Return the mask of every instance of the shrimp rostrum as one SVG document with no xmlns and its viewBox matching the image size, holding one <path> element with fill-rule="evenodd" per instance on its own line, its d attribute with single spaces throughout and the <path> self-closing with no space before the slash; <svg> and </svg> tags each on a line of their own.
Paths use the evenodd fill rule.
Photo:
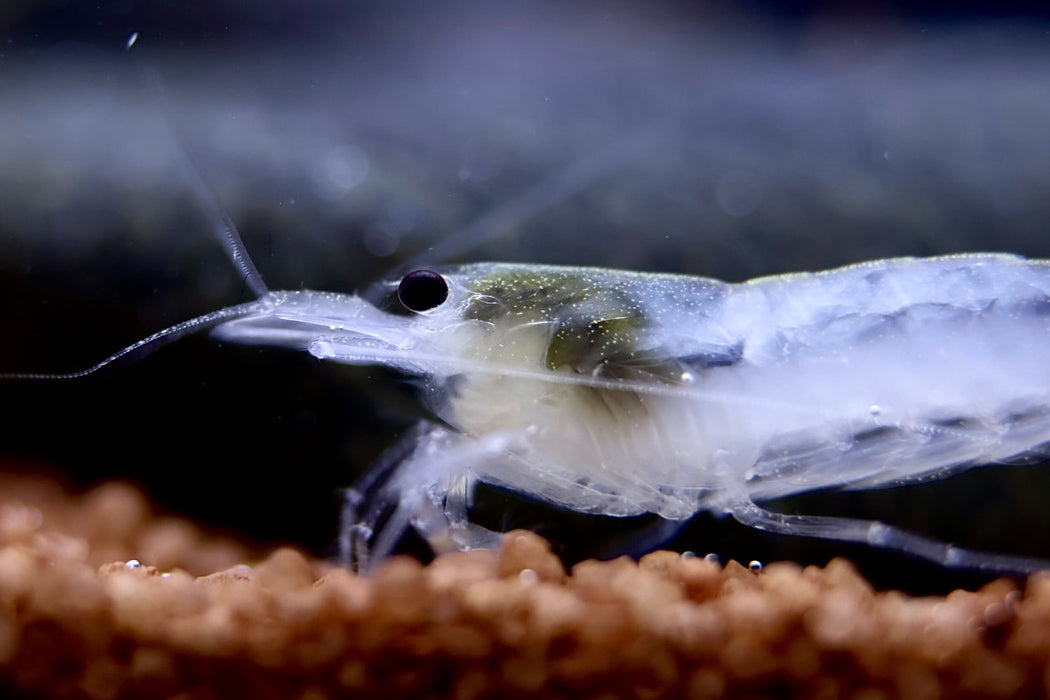
<svg viewBox="0 0 1050 700">
<path fill-rule="evenodd" d="M 209 326 L 220 340 L 303 349 L 319 358 L 354 364 L 381 364 L 422 378 L 422 399 L 437 420 L 424 424 L 349 492 L 341 541 L 348 561 L 361 568 L 389 554 L 409 527 L 417 530 L 436 551 L 494 546 L 501 535 L 471 522 L 467 514 L 478 482 L 515 490 L 566 509 L 610 516 L 654 515 L 682 523 L 700 510 L 729 514 L 746 525 L 774 532 L 869 544 L 955 567 L 1019 574 L 1050 567 L 1045 560 L 963 549 L 876 521 L 772 512 L 761 502 L 823 488 L 865 489 L 925 480 L 1038 452 L 1050 437 L 1050 263 L 1002 254 L 973 254 L 932 258 L 880 260 L 817 273 L 786 274 L 733 284 L 707 278 L 580 267 L 487 263 L 413 272 L 375 287 L 369 297 L 310 291 L 268 291 L 251 267 L 259 299 L 194 319 L 142 341 L 119 355 Z M 227 246 L 241 267 L 251 264 L 234 233 Z"/>
</svg>

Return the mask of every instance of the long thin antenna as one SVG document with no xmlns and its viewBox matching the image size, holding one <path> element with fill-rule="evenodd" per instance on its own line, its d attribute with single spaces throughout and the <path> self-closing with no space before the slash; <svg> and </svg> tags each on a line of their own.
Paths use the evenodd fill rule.
<svg viewBox="0 0 1050 700">
<path fill-rule="evenodd" d="M 191 184 L 208 210 L 214 233 L 222 245 L 228 257 L 237 270 L 242 280 L 257 298 L 265 296 L 269 289 L 249 254 L 235 225 L 220 205 L 217 196 L 204 178 L 196 161 L 186 145 L 179 137 L 182 164 L 189 173 Z"/>
<path fill-rule="evenodd" d="M 667 139 L 668 124 L 662 121 L 649 124 L 616 143 L 585 158 L 577 160 L 553 177 L 547 179 L 481 217 L 399 266 L 402 269 L 413 269 L 427 263 L 444 262 L 455 255 L 471 249 L 488 240 L 498 237 L 520 223 L 582 191 L 603 177 L 640 160 L 658 143 Z"/>
<path fill-rule="evenodd" d="M 203 174 L 186 140 L 171 118 L 171 110 L 160 78 L 155 70 L 149 70 L 148 75 L 151 88 L 160 104 L 165 121 L 180 156 L 180 160 L 190 185 L 206 208 L 212 223 L 213 232 L 240 275 L 242 280 L 257 298 L 265 296 L 269 289 L 249 254 L 235 225 L 221 205 L 218 197 Z"/>
<path fill-rule="evenodd" d="M 62 380 L 77 379 L 93 374 L 117 361 L 134 361 L 165 345 L 190 334 L 202 331 L 229 320 L 254 314 L 272 306 L 270 291 L 252 260 L 235 225 L 220 205 L 219 199 L 204 177 L 186 142 L 170 117 L 170 109 L 158 74 L 152 70 L 147 70 L 147 79 L 161 107 L 167 127 L 177 147 L 181 162 L 191 185 L 210 215 L 213 232 L 243 280 L 257 299 L 243 304 L 227 307 L 181 322 L 152 334 L 124 348 L 86 369 L 65 373 L 0 373 L 0 380 Z"/>
<path fill-rule="evenodd" d="M 92 366 L 82 370 L 65 373 L 0 373 L 0 380 L 60 380 L 77 379 L 93 374 L 105 367 L 121 360 L 129 362 L 139 359 L 159 348 L 183 337 L 215 326 L 229 320 L 255 314 L 270 306 L 269 300 L 258 300 L 224 308 L 179 323 L 154 333 L 120 350 Z"/>
</svg>

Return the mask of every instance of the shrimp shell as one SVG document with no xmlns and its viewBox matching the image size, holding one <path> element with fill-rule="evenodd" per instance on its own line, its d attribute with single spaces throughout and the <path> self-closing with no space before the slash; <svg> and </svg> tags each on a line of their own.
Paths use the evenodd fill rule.
<svg viewBox="0 0 1050 700">
<path fill-rule="evenodd" d="M 1050 265 L 1006 254 L 972 254 L 923 259 L 903 258 L 869 262 L 824 272 L 773 276 L 736 284 L 698 277 L 577 267 L 482 263 L 439 270 L 449 286 L 447 300 L 420 313 L 397 312 L 396 281 L 379 286 L 375 306 L 359 296 L 312 292 L 266 292 L 253 308 L 231 320 L 219 319 L 213 333 L 225 341 L 303 348 L 317 357 L 352 364 L 384 364 L 425 378 L 423 399 L 440 422 L 422 426 L 392 465 L 350 492 L 344 535 L 346 556 L 361 566 L 390 552 L 405 528 L 415 527 L 439 550 L 493 545 L 499 536 L 468 521 L 471 496 L 478 481 L 510 488 L 575 511 L 616 516 L 654 513 L 669 521 L 684 521 L 701 509 L 730 514 L 749 525 L 779 532 L 865 542 L 962 568 L 1025 573 L 1048 566 L 1041 560 L 975 552 L 951 547 L 878 522 L 772 513 L 755 502 L 825 488 L 865 489 L 945 476 L 960 470 L 1038 453 L 1050 439 L 1050 367 L 1043 359 L 1050 348 Z"/>
</svg>

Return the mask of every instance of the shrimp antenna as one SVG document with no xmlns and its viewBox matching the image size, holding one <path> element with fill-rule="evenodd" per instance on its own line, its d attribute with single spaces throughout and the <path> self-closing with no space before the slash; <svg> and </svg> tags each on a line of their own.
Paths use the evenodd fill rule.
<svg viewBox="0 0 1050 700">
<path fill-rule="evenodd" d="M 218 197 L 205 178 L 185 140 L 171 119 L 167 100 L 158 74 L 151 69 L 146 75 L 156 98 L 161 104 L 167 127 L 177 147 L 182 165 L 195 192 L 207 210 L 212 221 L 212 229 L 243 281 L 257 298 L 253 301 L 217 310 L 179 323 L 154 333 L 127 346 L 92 366 L 82 370 L 65 373 L 0 373 L 0 380 L 43 380 L 76 379 L 90 375 L 116 362 L 130 362 L 141 358 L 160 347 L 188 335 L 212 328 L 222 322 L 257 313 L 270 305 L 270 291 L 252 260 L 234 223 L 220 205 Z"/>
<path fill-rule="evenodd" d="M 608 147 L 589 156 L 575 161 L 554 176 L 546 179 L 471 223 L 400 265 L 399 269 L 413 269 L 428 262 L 445 261 L 456 255 L 472 249 L 484 242 L 500 236 L 521 222 L 531 218 L 582 191 L 600 179 L 643 158 L 659 141 L 666 141 L 668 125 L 662 121 L 646 125 Z"/>
<path fill-rule="evenodd" d="M 180 136 L 176 135 L 180 147 L 181 159 L 185 168 L 189 173 L 192 186 L 206 207 L 213 224 L 213 232 L 222 245 L 228 257 L 238 271 L 242 280 L 257 298 L 264 296 L 270 291 L 250 256 L 237 228 L 226 212 L 222 209 L 217 196 L 204 177 L 193 155 Z"/>
<path fill-rule="evenodd" d="M 92 374 L 118 361 L 131 362 L 140 359 L 160 347 L 184 337 L 213 327 L 225 321 L 257 313 L 268 306 L 267 300 L 256 300 L 251 302 L 223 308 L 179 323 L 154 333 L 120 350 L 92 366 L 85 369 L 66 373 L 0 373 L 0 380 L 59 380 L 78 379 Z"/>
<path fill-rule="evenodd" d="M 156 100 L 160 103 L 166 124 L 180 156 L 180 160 L 189 182 L 200 200 L 207 210 L 212 224 L 214 234 L 221 244 L 228 257 L 239 273 L 242 280 L 258 299 L 270 292 L 247 250 L 236 226 L 221 205 L 218 196 L 205 177 L 186 139 L 171 118 L 171 111 L 166 94 L 159 76 L 155 70 L 149 70 L 148 79 Z"/>
</svg>

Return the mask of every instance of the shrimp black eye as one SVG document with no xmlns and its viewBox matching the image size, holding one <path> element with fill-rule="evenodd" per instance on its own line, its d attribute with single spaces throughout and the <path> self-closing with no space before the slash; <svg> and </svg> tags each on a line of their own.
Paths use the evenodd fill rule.
<svg viewBox="0 0 1050 700">
<path fill-rule="evenodd" d="M 398 297 L 401 303 L 409 310 L 419 312 L 430 310 L 442 304 L 448 296 L 448 284 L 440 274 L 429 270 L 416 270 L 405 275 L 398 287 Z"/>
</svg>

